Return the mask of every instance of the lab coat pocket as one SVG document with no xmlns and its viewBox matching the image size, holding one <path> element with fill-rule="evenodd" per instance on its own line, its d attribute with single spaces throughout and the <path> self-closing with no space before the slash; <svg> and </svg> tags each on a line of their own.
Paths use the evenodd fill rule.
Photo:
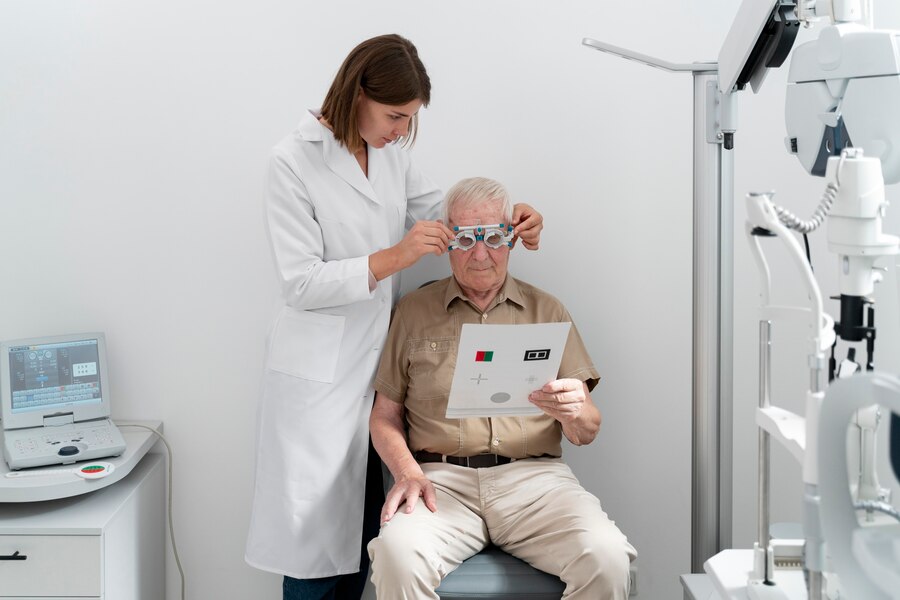
<svg viewBox="0 0 900 600">
<path fill-rule="evenodd" d="M 323 314 L 307 311 L 300 311 L 287 307 L 282 312 L 274 329 L 270 345 L 267 367 L 272 370 L 308 380 L 326 383 L 333 383 L 335 374 L 344 330 L 345 316 Z"/>
</svg>

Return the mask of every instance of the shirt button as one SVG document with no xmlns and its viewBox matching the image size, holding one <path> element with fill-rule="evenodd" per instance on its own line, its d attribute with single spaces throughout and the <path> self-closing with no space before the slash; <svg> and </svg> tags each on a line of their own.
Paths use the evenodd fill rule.
<svg viewBox="0 0 900 600">
<path fill-rule="evenodd" d="M 497 438 L 496 438 L 492 441 L 492 445 L 496 447 L 497 446 L 499 446 L 500 442 L 501 441 Z"/>
<path fill-rule="evenodd" d="M 437 346 L 436 342 L 432 342 L 430 345 L 431 349 L 434 350 L 435 350 Z"/>
<path fill-rule="evenodd" d="M 488 317 L 489 316 L 485 313 L 483 314 L 482 315 L 482 320 L 486 320 Z"/>
</svg>

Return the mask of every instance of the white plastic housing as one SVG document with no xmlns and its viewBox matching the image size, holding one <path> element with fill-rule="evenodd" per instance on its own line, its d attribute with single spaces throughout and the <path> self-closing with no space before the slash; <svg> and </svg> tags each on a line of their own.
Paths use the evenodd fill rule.
<svg viewBox="0 0 900 600">
<path fill-rule="evenodd" d="M 845 442 L 847 429 L 857 410 L 876 403 L 886 410 L 900 412 L 900 378 L 876 372 L 863 374 L 835 381 L 829 388 L 820 410 L 819 435 L 824 442 L 818 446 L 818 462 L 823 467 L 820 473 L 820 516 L 823 533 L 828 546 L 832 564 L 839 578 L 843 597 L 870 600 L 900 600 L 900 525 L 862 527 L 853 506 L 848 476 L 848 460 Z"/>
<path fill-rule="evenodd" d="M 790 66 L 785 115 L 788 140 L 796 139 L 796 154 L 805 170 L 812 172 L 822 145 L 826 124 L 833 127 L 842 116 L 852 145 L 866 150 L 866 155 L 882 160 L 885 183 L 900 183 L 900 110 L 900 51 L 898 47 L 898 32 L 873 30 L 854 24 L 840 24 L 824 28 L 817 40 L 800 45 L 793 50 Z"/>
<path fill-rule="evenodd" d="M 862 151 L 855 149 L 843 161 L 838 157 L 829 158 L 825 175 L 828 181 L 839 185 L 839 189 L 827 221 L 827 237 L 829 250 L 839 255 L 839 287 L 841 295 L 866 296 L 873 294 L 875 282 L 880 279 L 880 274 L 873 270 L 874 261 L 880 257 L 900 253 L 900 238 L 883 233 L 883 217 L 887 209 L 880 160 L 862 155 Z"/>
</svg>

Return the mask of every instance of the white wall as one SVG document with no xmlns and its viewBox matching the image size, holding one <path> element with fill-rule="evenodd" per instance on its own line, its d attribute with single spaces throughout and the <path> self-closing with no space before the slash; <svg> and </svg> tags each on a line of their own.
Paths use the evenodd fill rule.
<svg viewBox="0 0 900 600">
<path fill-rule="evenodd" d="M 175 520 L 191 599 L 280 598 L 280 579 L 247 567 L 242 560 L 252 485 L 256 401 L 266 330 L 279 300 L 263 227 L 261 189 L 267 150 L 294 127 L 305 107 L 318 106 L 342 58 L 359 40 L 385 32 L 399 32 L 415 41 L 433 80 L 433 104 L 422 114 L 422 131 L 413 156 L 443 187 L 476 173 L 497 178 L 546 215 L 541 251 L 514 251 L 512 272 L 556 294 L 568 305 L 604 378 L 595 394 L 605 418 L 600 438 L 591 447 L 566 450 L 568 460 L 639 550 L 639 598 L 680 598 L 677 576 L 690 570 L 691 276 L 691 77 L 653 70 L 583 48 L 580 39 L 593 37 L 679 62 L 715 59 L 739 0 L 650 0 L 640 3 L 516 0 L 287 2 L 222 0 L 93 2 L 68 0 L 25 2 L 0 0 L 0 278 L 3 293 L 0 338 L 100 329 L 108 334 L 116 418 L 161 419 L 176 451 Z M 822 183 L 807 178 L 781 147 L 783 74 L 775 73 L 760 96 L 742 101 L 735 195 L 760 187 L 799 191 L 784 202 L 802 213 L 818 196 Z M 752 412 L 737 410 L 735 454 L 739 473 L 755 458 L 755 271 L 738 239 L 735 282 L 747 295 L 736 294 L 735 401 Z M 755 480 L 736 476 L 735 540 L 747 546 L 755 512 Z M 446 272 L 441 260 L 417 266 L 405 279 L 407 288 Z M 177 573 L 169 559 L 168 598 L 176 599 Z M 743 231 L 739 201 L 735 229 Z M 819 248 L 818 265 L 830 258 Z M 779 479 L 790 493 L 789 475 Z"/>
</svg>

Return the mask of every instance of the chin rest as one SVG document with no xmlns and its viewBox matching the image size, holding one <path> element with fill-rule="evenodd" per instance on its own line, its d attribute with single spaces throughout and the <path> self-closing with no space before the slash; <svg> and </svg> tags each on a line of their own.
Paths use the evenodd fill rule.
<svg viewBox="0 0 900 600">
<path fill-rule="evenodd" d="M 566 586 L 556 577 L 541 571 L 491 545 L 490 545 L 479 553 L 466 560 L 455 570 L 446 576 L 436 591 L 442 600 L 559 600 Z"/>
</svg>

